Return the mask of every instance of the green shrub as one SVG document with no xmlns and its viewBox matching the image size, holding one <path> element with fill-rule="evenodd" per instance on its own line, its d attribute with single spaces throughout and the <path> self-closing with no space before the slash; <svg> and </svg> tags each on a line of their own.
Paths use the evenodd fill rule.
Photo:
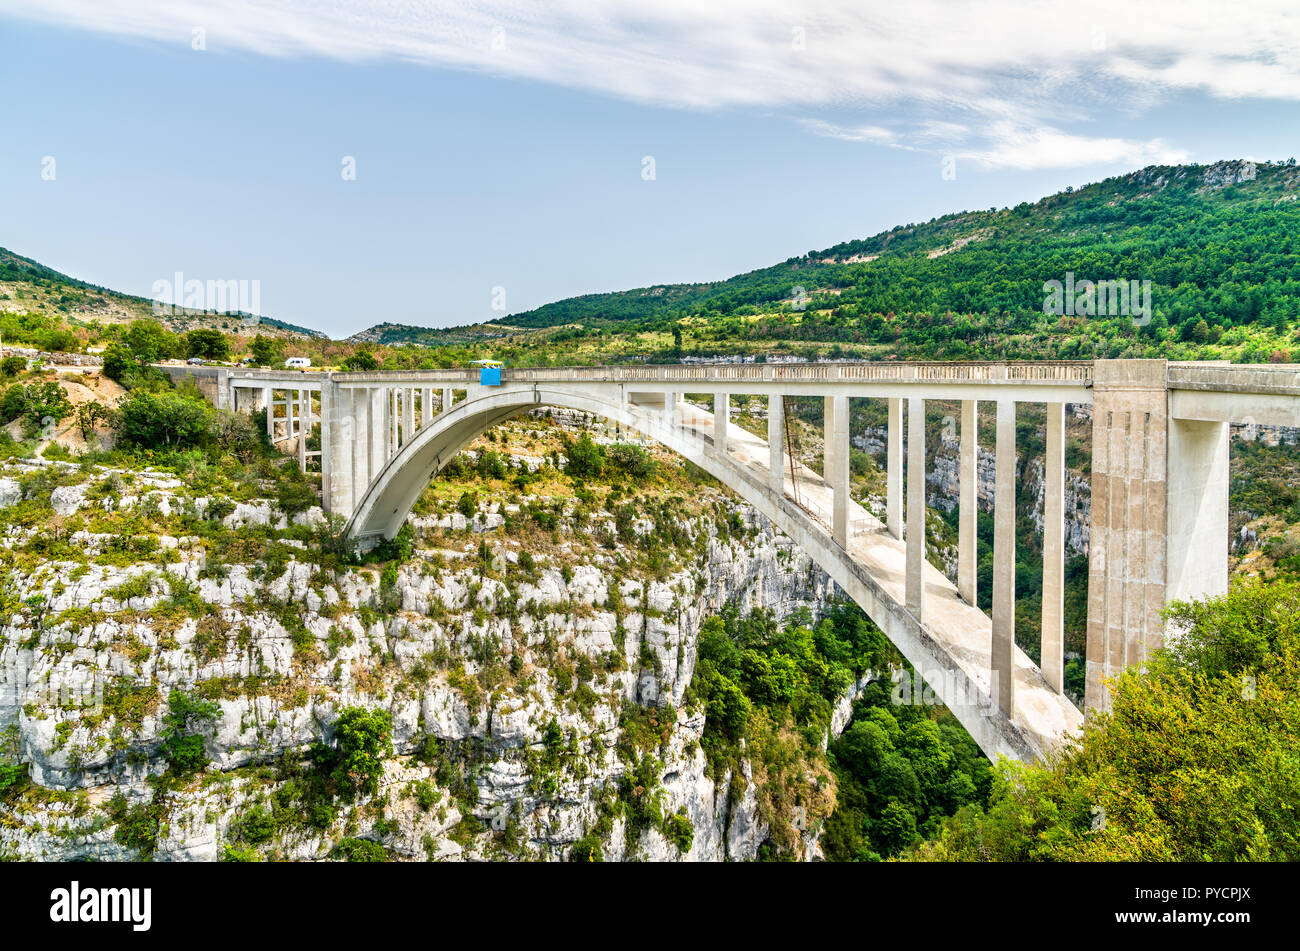
<svg viewBox="0 0 1300 951">
<path fill-rule="evenodd" d="M 593 478 L 599 476 L 604 466 L 605 456 L 604 450 L 593 442 L 589 434 L 584 432 L 577 440 L 567 447 L 566 455 L 568 460 L 566 472 L 577 479 Z"/>
<path fill-rule="evenodd" d="M 335 735 L 337 755 L 331 775 L 343 797 L 350 800 L 360 795 L 373 795 L 377 793 L 385 759 L 391 752 L 391 718 L 387 711 L 350 707 L 341 712 L 335 724 Z"/>
<path fill-rule="evenodd" d="M 643 480 L 654 476 L 657 470 L 657 463 L 653 456 L 643 448 L 634 444 L 617 443 L 604 448 L 604 460 L 608 468 L 616 470 L 634 479 Z"/>
<path fill-rule="evenodd" d="M 675 845 L 681 853 L 686 853 L 692 848 L 694 836 L 694 829 L 684 807 L 676 813 L 665 817 L 661 830 L 667 839 Z"/>
<path fill-rule="evenodd" d="M 255 804 L 235 823 L 232 832 L 237 839 L 246 843 L 257 845 L 267 841 L 275 834 L 275 822 L 272 814 L 259 804 Z"/>
<path fill-rule="evenodd" d="M 211 701 L 195 699 L 178 690 L 172 690 L 168 702 L 169 711 L 163 716 L 162 752 L 172 772 L 178 776 L 187 776 L 204 768 L 209 761 L 206 754 L 204 737 L 200 731 L 208 729 L 221 713 L 218 703 Z"/>
<path fill-rule="evenodd" d="M 387 862 L 387 854 L 382 846 L 373 841 L 354 837 L 348 837 L 340 840 L 329 853 L 331 858 L 348 862 Z"/>
<path fill-rule="evenodd" d="M 577 840 L 570 849 L 569 856 L 569 862 L 602 862 L 601 838 L 593 832 Z"/>
<path fill-rule="evenodd" d="M 154 392 L 135 390 L 123 401 L 118 410 L 117 427 L 119 438 L 126 444 L 148 450 L 200 447 L 208 444 L 213 438 L 212 425 L 215 413 L 211 406 L 200 398 L 176 392 Z"/>
</svg>

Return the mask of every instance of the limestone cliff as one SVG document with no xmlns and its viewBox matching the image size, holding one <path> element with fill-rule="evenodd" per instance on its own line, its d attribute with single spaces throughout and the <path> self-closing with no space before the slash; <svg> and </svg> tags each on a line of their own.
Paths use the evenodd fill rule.
<svg viewBox="0 0 1300 951">
<path fill-rule="evenodd" d="M 0 806 L 0 854 L 27 859 L 127 859 L 139 854 L 121 835 L 122 809 L 154 808 L 159 817 L 155 859 L 213 860 L 242 837 L 270 858 L 319 859 L 344 837 L 366 837 L 401 858 L 561 857 L 596 826 L 631 765 L 627 724 L 652 721 L 665 813 L 685 813 L 694 833 L 685 852 L 654 827 L 633 836 L 621 817 L 607 824 L 605 859 L 752 859 L 768 833 L 746 762 L 738 774 L 710 775 L 700 745 L 704 714 L 686 702 L 701 623 L 724 604 L 763 605 L 783 616 L 801 605 L 816 611 L 835 593 L 828 577 L 753 512 L 712 491 L 730 523 L 698 513 L 681 525 L 692 554 L 653 577 L 629 577 L 615 551 L 595 541 L 614 526 L 615 513 L 593 509 L 583 531 L 564 530 L 531 554 L 508 534 L 480 559 L 482 532 L 517 517 L 533 500 L 422 520 L 436 534 L 394 567 L 321 565 L 317 553 L 329 535 L 318 508 L 288 518 L 269 499 L 220 504 L 166 474 L 31 460 L 8 467 L 0 491 L 5 506 L 30 506 L 33 479 L 60 483 L 49 492 L 55 541 L 47 558 L 34 555 L 50 525 L 11 523 L 6 531 L 8 597 L 0 637 L 0 723 L 29 767 L 32 785 Z M 391 714 L 393 747 L 377 796 L 343 807 L 328 825 L 251 834 L 253 818 L 271 813 L 291 777 L 276 767 L 285 756 L 330 738 L 339 710 L 353 705 Z M 150 780 L 162 774 L 164 718 L 173 689 L 213 700 L 221 711 L 203 737 L 209 767 L 193 781 L 154 799 Z M 95 526 L 146 514 L 195 531 L 127 538 Z M 563 765 L 547 763 L 548 730 L 563 740 Z M 836 730 L 847 721 L 847 697 L 835 714 Z M 635 533 L 653 531 L 652 520 L 638 519 Z"/>
</svg>

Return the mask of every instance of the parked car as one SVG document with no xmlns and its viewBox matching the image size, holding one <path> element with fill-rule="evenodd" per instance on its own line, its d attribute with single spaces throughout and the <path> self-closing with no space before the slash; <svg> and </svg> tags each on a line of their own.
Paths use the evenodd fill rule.
<svg viewBox="0 0 1300 951">
<path fill-rule="evenodd" d="M 302 357 L 291 357 L 286 359 L 284 364 L 285 368 L 308 368 L 312 365 L 310 358 Z"/>
<path fill-rule="evenodd" d="M 190 357 L 187 361 L 187 365 L 202 365 L 206 362 L 200 357 Z"/>
</svg>

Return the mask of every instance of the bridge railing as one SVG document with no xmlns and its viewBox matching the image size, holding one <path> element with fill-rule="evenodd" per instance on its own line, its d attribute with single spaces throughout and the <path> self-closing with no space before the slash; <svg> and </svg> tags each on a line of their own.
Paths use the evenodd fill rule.
<svg viewBox="0 0 1300 951">
<path fill-rule="evenodd" d="M 1173 389 L 1191 389 L 1224 392 L 1241 392 L 1267 394 L 1300 395 L 1300 364 L 1271 364 L 1245 365 L 1222 362 L 1168 363 L 1167 372 L 1167 383 Z"/>
<path fill-rule="evenodd" d="M 1088 383 L 1092 378 L 1092 361 L 1059 361 L 1048 363 L 1008 363 L 890 362 L 879 361 L 855 363 L 785 363 L 707 364 L 518 368 L 506 370 L 502 379 L 515 382 L 658 382 L 662 383 L 767 382 L 809 382 L 832 381 L 893 382 L 922 381 L 951 382 L 990 382 L 1001 381 L 1063 383 Z"/>
</svg>

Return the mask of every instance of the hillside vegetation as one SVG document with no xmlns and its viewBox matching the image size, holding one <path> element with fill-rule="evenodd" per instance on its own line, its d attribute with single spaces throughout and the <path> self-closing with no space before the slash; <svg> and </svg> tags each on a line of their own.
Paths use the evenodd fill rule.
<svg viewBox="0 0 1300 951">
<path fill-rule="evenodd" d="M 893 229 L 714 283 L 670 285 L 570 298 L 474 328 L 435 330 L 385 325 L 370 336 L 387 344 L 415 343 L 495 356 L 515 364 L 644 360 L 670 361 L 686 355 L 778 354 L 830 358 L 1017 359 L 1165 356 L 1182 359 L 1231 359 L 1244 362 L 1289 361 L 1298 344 L 1294 331 L 1300 308 L 1300 170 L 1294 165 L 1236 161 L 1207 166 L 1156 166 L 1009 208 L 962 212 Z M 1044 314 L 1045 281 L 1066 281 L 1069 273 L 1078 281 L 1150 281 L 1151 321 L 1137 326 L 1130 315 Z"/>
</svg>

